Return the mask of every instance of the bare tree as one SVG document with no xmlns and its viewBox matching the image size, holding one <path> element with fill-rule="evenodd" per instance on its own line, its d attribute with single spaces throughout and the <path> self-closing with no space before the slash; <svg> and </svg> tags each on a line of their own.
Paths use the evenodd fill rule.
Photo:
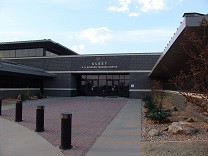
<svg viewBox="0 0 208 156">
<path fill-rule="evenodd" d="M 157 107 L 160 109 L 162 109 L 165 98 L 166 100 L 167 94 L 163 89 L 162 83 L 158 80 L 154 80 L 153 83 L 152 92 L 154 101 L 157 103 Z"/>
<path fill-rule="evenodd" d="M 188 60 L 186 64 L 186 68 L 181 70 L 178 75 L 171 77 L 173 78 L 169 81 L 175 84 L 181 95 L 185 97 L 187 105 L 191 104 L 198 107 L 200 111 L 201 112 L 207 115 L 208 115 L 208 44 L 208 40 L 206 35 L 206 31 L 208 27 L 208 21 L 204 18 L 203 18 L 199 25 L 199 29 L 203 31 L 201 35 L 195 32 L 190 32 L 192 31 L 188 28 L 186 29 L 184 35 L 188 42 L 188 44 L 182 43 L 180 45 L 186 53 L 188 56 Z"/>
</svg>

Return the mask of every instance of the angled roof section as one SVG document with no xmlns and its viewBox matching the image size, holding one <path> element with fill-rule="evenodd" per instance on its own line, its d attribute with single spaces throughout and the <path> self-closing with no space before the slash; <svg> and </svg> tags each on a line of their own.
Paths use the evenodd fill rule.
<svg viewBox="0 0 208 156">
<path fill-rule="evenodd" d="M 44 39 L 42 40 L 35 40 L 25 41 L 7 42 L 0 42 L 0 50 L 7 50 L 24 49 L 41 48 L 45 48 L 45 49 L 58 55 L 77 55 L 79 54 L 75 52 L 60 44 L 49 39 Z"/>
<path fill-rule="evenodd" d="M 0 60 L 0 73 L 19 74 L 17 75 L 28 75 L 42 77 L 55 77 L 55 75 L 54 74 L 48 73 L 41 69 L 32 67 L 19 64 L 15 62 L 10 61 Z"/>
<path fill-rule="evenodd" d="M 184 18 L 176 32 L 167 45 L 162 54 L 154 66 L 151 73 L 149 75 L 150 78 L 155 78 L 166 79 L 178 72 L 182 69 L 186 67 L 186 63 L 188 58 L 188 56 L 185 51 L 184 51 L 180 45 L 181 43 L 185 44 L 189 46 L 193 46 L 187 39 L 184 34 L 186 29 L 188 29 L 192 32 L 194 32 L 201 37 L 203 33 L 203 29 L 199 25 L 204 17 L 207 21 L 208 19 L 208 14 L 190 13 L 185 13 L 183 16 Z M 208 34 L 208 30 L 206 30 L 206 34 Z"/>
</svg>

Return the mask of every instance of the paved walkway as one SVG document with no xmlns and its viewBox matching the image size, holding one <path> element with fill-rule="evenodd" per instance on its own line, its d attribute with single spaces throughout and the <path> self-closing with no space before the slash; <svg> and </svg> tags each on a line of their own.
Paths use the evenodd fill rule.
<svg viewBox="0 0 208 156">
<path fill-rule="evenodd" d="M 16 123 L 0 118 L 0 156 L 64 156 L 62 152 L 55 147 L 42 137 L 33 131 L 32 131 L 25 127 Z"/>
<path fill-rule="evenodd" d="M 140 100 L 129 100 L 118 114 L 102 134 L 91 148 L 89 152 L 88 152 L 86 156 L 139 156 L 140 152 L 140 142 L 141 138 L 139 137 L 141 133 L 139 129 L 141 121 L 141 104 L 140 106 L 141 102 Z"/>
<path fill-rule="evenodd" d="M 59 107 L 63 111 L 67 102 L 67 108 L 74 112 L 74 113 L 73 138 L 72 142 L 75 147 L 73 150 L 61 151 L 66 155 L 85 155 L 91 146 L 93 146 L 87 154 L 87 156 L 101 155 L 109 156 L 113 155 L 126 156 L 139 156 L 139 139 L 140 133 L 139 129 L 140 125 L 140 101 L 138 100 L 115 99 L 89 98 L 88 99 L 82 98 L 62 98 L 58 99 L 52 99 L 52 101 L 48 100 L 40 102 L 46 104 L 46 108 L 56 115 L 61 113 L 50 110 L 53 109 L 58 110 Z M 58 146 L 60 143 L 59 135 L 60 131 L 57 127 L 57 123 L 52 122 L 52 125 L 48 125 L 49 131 L 46 125 L 46 131 L 38 134 L 16 123 L 0 118 L 0 155 L 3 156 L 29 156 L 37 155 L 46 156 L 50 155 L 53 156 L 63 156 Z M 28 119 L 22 122 L 21 124 L 33 130 L 34 130 L 34 112 L 30 112 L 31 107 L 33 109 L 34 105 L 26 104 L 23 110 L 26 110 L 27 113 L 22 116 Z M 6 118 L 13 120 L 13 117 L 9 116 L 9 114 L 13 114 L 13 109 L 4 110 Z M 94 125 L 88 125 L 93 122 L 98 122 Z M 79 111 L 80 116 L 75 114 L 75 112 Z M 45 116 L 53 117 L 51 113 Z M 85 118 L 88 117 L 88 121 L 87 126 Z M 75 116 L 79 120 L 75 121 Z M 96 116 L 91 115 L 95 112 Z M 50 122 L 55 119 L 49 119 Z M 82 129 L 79 132 L 77 128 Z M 106 118 L 106 116 L 110 116 L 110 118 Z M 60 127 L 60 123 L 58 123 L 58 127 Z M 33 116 L 33 119 L 28 117 Z M 99 118 L 98 121 L 94 119 Z M 49 142 L 44 139 L 45 137 Z M 54 146 L 49 143 L 50 141 Z M 55 126 L 55 129 L 51 128 Z M 123 108 L 121 107 L 125 104 Z M 58 119 L 60 121 L 59 116 Z"/>
</svg>

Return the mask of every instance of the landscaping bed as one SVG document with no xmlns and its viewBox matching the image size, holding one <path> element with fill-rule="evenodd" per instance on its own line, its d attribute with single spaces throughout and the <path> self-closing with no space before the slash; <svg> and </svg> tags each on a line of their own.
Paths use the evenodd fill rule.
<svg viewBox="0 0 208 156">
<path fill-rule="evenodd" d="M 147 107 L 147 103 L 143 101 L 142 104 L 142 116 L 141 120 L 142 120 L 141 143 L 141 155 L 144 156 L 176 156 L 174 155 L 183 156 L 208 156 L 208 123 L 199 120 L 190 115 L 190 113 L 186 112 L 174 107 L 170 103 L 170 99 L 171 98 L 167 97 L 163 102 L 161 110 L 171 110 L 171 116 L 165 116 L 170 121 L 166 123 L 156 123 L 155 120 L 151 120 L 150 116 L 148 116 L 147 110 L 151 111 L 150 107 L 154 107 L 154 102 L 155 101 L 149 102 L 152 104 Z M 193 129 L 192 133 L 188 134 L 184 134 L 188 128 Z M 179 133 L 173 134 L 170 133 L 172 129 L 173 131 L 177 129 Z M 158 105 L 152 110 L 157 110 Z M 179 130 L 177 128 L 182 128 L 181 127 L 185 129 Z"/>
<path fill-rule="evenodd" d="M 170 118 L 169 116 L 170 122 L 171 123 L 155 124 L 153 123 L 145 117 L 145 108 L 143 107 L 144 103 L 142 105 L 142 124 L 141 141 L 144 142 L 148 142 L 167 141 L 191 141 L 204 140 L 208 140 L 208 123 L 201 121 L 200 121 L 195 118 L 192 118 L 196 121 L 190 123 L 193 128 L 197 129 L 197 131 L 196 133 L 191 135 L 179 134 L 168 134 L 168 132 L 166 131 L 163 130 L 169 127 L 167 126 L 170 126 L 172 122 L 177 122 L 181 120 L 185 120 L 184 117 L 187 117 L 186 113 L 182 111 L 178 110 L 179 111 L 173 111 L 171 112 L 172 116 Z M 156 129 L 160 131 L 160 135 L 151 137 L 148 133 L 151 129 Z"/>
<path fill-rule="evenodd" d="M 17 99 L 7 98 L 2 100 L 2 104 L 3 106 L 15 104 L 17 101 Z"/>
<path fill-rule="evenodd" d="M 2 100 L 2 105 L 4 106 L 8 105 L 12 105 L 16 104 L 16 103 L 18 99 L 12 98 L 6 98 Z M 38 100 L 38 98 L 34 96 L 33 96 L 28 99 L 27 100 L 27 101 L 31 101 Z M 49 97 L 45 97 L 43 98 L 47 98 Z"/>
</svg>

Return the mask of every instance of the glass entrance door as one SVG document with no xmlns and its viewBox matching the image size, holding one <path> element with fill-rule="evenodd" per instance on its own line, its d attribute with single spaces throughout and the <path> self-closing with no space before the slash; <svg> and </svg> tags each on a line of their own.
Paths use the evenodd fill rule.
<svg viewBox="0 0 208 156">
<path fill-rule="evenodd" d="M 118 92 L 119 86 L 118 87 L 119 81 L 117 80 L 107 80 L 107 96 L 118 96 Z"/>
<path fill-rule="evenodd" d="M 94 74 L 89 75 L 87 74 L 85 75 L 79 75 L 79 77 L 77 79 L 77 89 L 78 95 L 85 96 L 113 96 L 128 97 L 129 93 L 129 75 L 125 75 L 119 74 L 121 75 L 113 74 L 102 74 L 98 75 Z"/>
<path fill-rule="evenodd" d="M 97 96 L 98 88 L 98 80 L 87 80 L 86 82 L 85 91 L 85 95 L 88 96 Z"/>
</svg>

